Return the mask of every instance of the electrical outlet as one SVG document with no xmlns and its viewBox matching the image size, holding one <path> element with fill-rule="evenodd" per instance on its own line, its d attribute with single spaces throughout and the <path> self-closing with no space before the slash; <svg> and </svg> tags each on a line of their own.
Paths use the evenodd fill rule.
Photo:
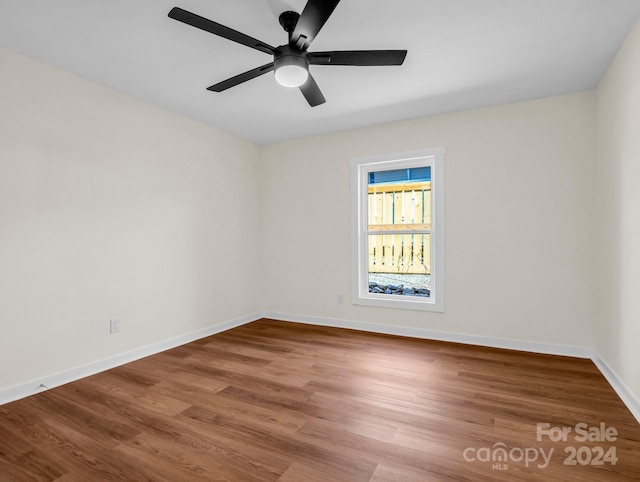
<svg viewBox="0 0 640 482">
<path fill-rule="evenodd" d="M 343 304 L 344 302 L 344 294 L 340 293 L 339 295 L 338 293 L 336 299 L 338 304 Z"/>
<path fill-rule="evenodd" d="M 120 320 L 118 319 L 110 319 L 110 334 L 119 333 L 120 331 Z"/>
</svg>

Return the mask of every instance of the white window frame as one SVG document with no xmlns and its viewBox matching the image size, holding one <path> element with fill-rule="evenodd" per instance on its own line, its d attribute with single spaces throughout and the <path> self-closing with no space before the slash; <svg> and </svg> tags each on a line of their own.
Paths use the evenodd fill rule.
<svg viewBox="0 0 640 482">
<path fill-rule="evenodd" d="M 355 159 L 351 159 L 352 205 L 352 258 L 353 270 L 352 303 L 359 305 L 440 312 L 444 312 L 444 238 L 444 161 L 445 149 L 441 147 L 402 153 Z M 368 230 L 368 174 L 373 171 L 379 171 L 422 167 L 431 166 L 431 229 L 430 233 L 431 277 L 431 289 L 429 298 L 423 297 L 369 293 L 368 278 L 368 235 L 379 233 Z"/>
</svg>

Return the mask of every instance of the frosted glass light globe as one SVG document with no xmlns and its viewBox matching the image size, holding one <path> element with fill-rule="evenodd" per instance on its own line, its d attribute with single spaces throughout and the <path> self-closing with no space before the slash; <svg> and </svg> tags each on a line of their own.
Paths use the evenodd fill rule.
<svg viewBox="0 0 640 482">
<path fill-rule="evenodd" d="M 302 85 L 307 81 L 309 73 L 307 69 L 299 65 L 283 65 L 275 70 L 275 77 L 278 83 L 286 87 L 298 87 Z"/>
</svg>

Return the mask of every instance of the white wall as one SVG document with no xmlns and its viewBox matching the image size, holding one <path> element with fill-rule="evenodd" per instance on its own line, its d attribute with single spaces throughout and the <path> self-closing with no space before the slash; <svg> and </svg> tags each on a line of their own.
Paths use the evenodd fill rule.
<svg viewBox="0 0 640 482">
<path fill-rule="evenodd" d="M 259 187 L 256 166 L 258 150 L 257 146 L 0 48 L 0 276 L 0 389 L 15 385 L 253 313 L 259 309 L 251 270 L 258 262 Z M 121 318 L 121 334 L 108 335 L 108 318 Z"/>
<path fill-rule="evenodd" d="M 597 174 L 599 188 L 598 197 L 598 221 L 600 226 L 598 242 L 599 263 L 598 280 L 599 307 L 597 321 L 597 348 L 602 357 L 640 402 L 640 20 L 630 34 L 597 89 L 598 141 Z"/>
<path fill-rule="evenodd" d="M 580 347 L 592 347 L 593 300 L 592 279 L 594 261 L 593 174 L 595 159 L 595 95 L 590 92 L 366 128 L 270 146 L 262 150 L 264 186 L 263 242 L 266 274 L 264 308 L 271 312 L 360 321 L 415 328 Z M 442 146 L 446 147 L 446 312 L 442 314 L 355 306 L 350 304 L 351 264 L 349 159 L 353 158 Z M 336 304 L 336 294 L 345 294 L 345 304 Z"/>
</svg>

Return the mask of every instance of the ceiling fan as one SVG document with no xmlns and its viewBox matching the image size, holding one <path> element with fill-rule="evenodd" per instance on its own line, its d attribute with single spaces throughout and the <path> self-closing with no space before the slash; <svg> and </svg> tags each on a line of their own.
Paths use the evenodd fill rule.
<svg viewBox="0 0 640 482">
<path fill-rule="evenodd" d="M 407 50 L 360 50 L 313 52 L 308 51 L 309 46 L 328 19 L 340 0 L 309 0 L 301 14 L 291 11 L 285 11 L 279 17 L 280 24 L 288 34 L 289 40 L 286 44 L 275 47 L 247 35 L 175 6 L 167 15 L 171 18 L 230 40 L 273 56 L 274 61 L 235 76 L 211 86 L 207 90 L 220 92 L 275 70 L 276 81 L 285 87 L 298 87 L 310 105 L 314 107 L 325 102 L 325 98 L 309 70 L 309 65 L 374 66 L 402 65 L 407 54 Z"/>
</svg>

